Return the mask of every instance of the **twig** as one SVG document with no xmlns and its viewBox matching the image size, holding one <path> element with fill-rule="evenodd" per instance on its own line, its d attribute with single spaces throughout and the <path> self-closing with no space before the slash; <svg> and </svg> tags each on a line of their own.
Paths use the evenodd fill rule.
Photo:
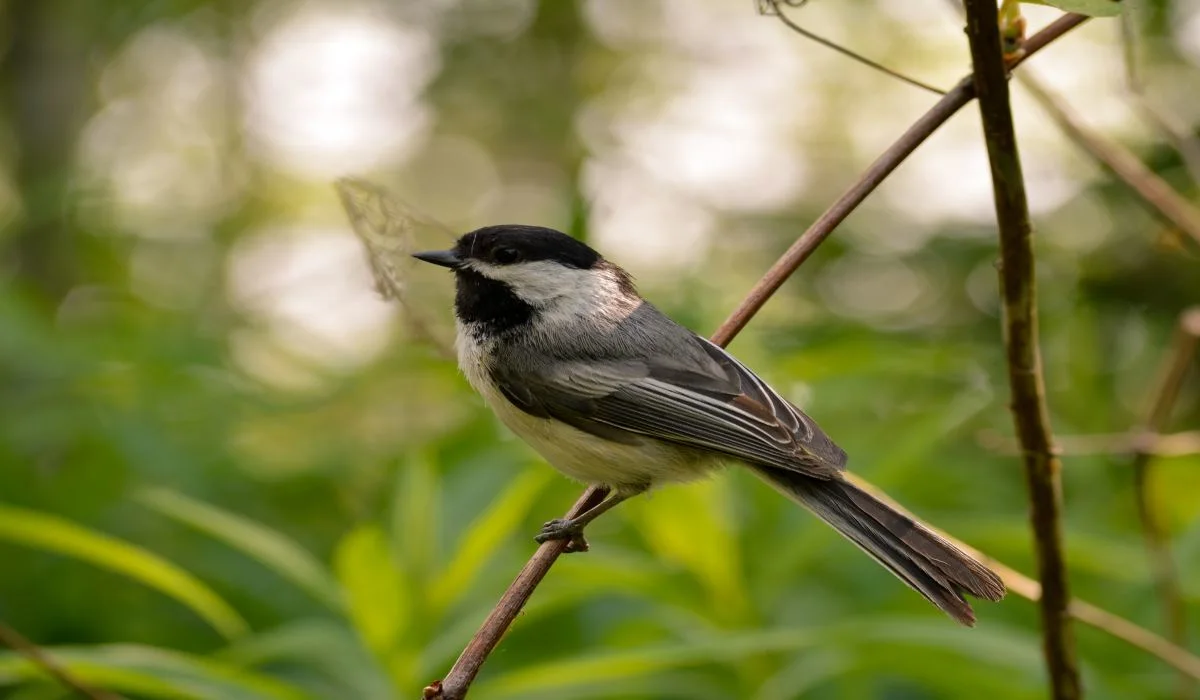
<svg viewBox="0 0 1200 700">
<path fill-rule="evenodd" d="M 760 0 L 760 11 L 764 14 L 770 14 L 778 17 L 781 22 L 793 31 L 812 41 L 837 52 L 853 60 L 908 84 L 938 95 L 946 95 L 945 91 L 918 80 L 910 77 L 854 52 L 849 49 L 822 37 L 800 26 L 784 13 L 780 6 L 782 0 Z M 800 5 L 791 5 L 796 8 Z"/>
<path fill-rule="evenodd" d="M 1083 125 L 1058 98 L 1048 91 L 1036 77 L 1026 73 L 1018 76 L 1018 80 L 1068 136 L 1137 194 L 1148 207 L 1176 228 L 1200 244 L 1200 211 L 1142 163 L 1133 153 L 1116 143 L 1102 138 Z"/>
<path fill-rule="evenodd" d="M 444 679 L 433 683 L 423 690 L 423 699 L 459 700 L 463 698 L 483 663 L 512 623 L 550 568 L 569 544 L 569 540 L 551 540 L 542 544 L 510 585 L 477 632 L 472 638 Z M 566 518 L 573 518 L 602 501 L 608 492 L 604 487 L 591 486 L 586 490 L 567 513 Z"/>
<path fill-rule="evenodd" d="M 0 642 L 12 649 L 61 685 L 90 700 L 125 700 L 122 696 L 92 687 L 77 678 L 42 649 L 4 622 L 0 622 Z"/>
<path fill-rule="evenodd" d="M 1125 86 L 1144 118 L 1172 143 L 1180 155 L 1194 182 L 1200 182 L 1200 142 L 1179 117 L 1164 108 L 1156 106 L 1151 102 L 1145 88 L 1145 83 L 1138 69 L 1136 14 L 1136 5 L 1132 4 L 1120 15 L 1120 23 L 1125 69 Z"/>
<path fill-rule="evenodd" d="M 991 173 L 1000 240 L 1001 266 L 1000 279 L 1004 308 L 1004 332 L 1014 423 L 1022 447 L 1042 596 L 1040 602 L 1044 650 L 1054 699 L 1075 700 L 1082 697 L 1073 632 L 1068 612 L 1070 598 L 1062 542 L 1060 465 L 1054 450 L 1046 401 L 1039 348 L 1032 230 L 1009 97 L 1008 72 L 1003 56 L 994 0 L 965 0 L 967 28 Z"/>
<path fill-rule="evenodd" d="M 1074 619 L 1104 632 L 1154 656 L 1191 678 L 1200 680 L 1200 658 L 1184 648 L 1126 619 L 1077 598 L 1070 601 L 1068 612 Z M 934 527 L 925 525 L 961 550 L 987 566 L 1001 577 L 1010 592 L 1034 602 L 1039 602 L 1043 589 L 1038 582 L 1001 562 Z M 848 475 L 851 481 L 900 512 L 911 515 L 907 510 L 874 487 L 855 475 Z"/>
<path fill-rule="evenodd" d="M 1157 434 L 1143 430 L 1123 433 L 1076 435 L 1060 435 L 1055 438 L 1055 447 L 1061 456 L 1106 455 L 1131 455 L 1142 453 L 1157 457 L 1168 457 L 1200 454 L 1200 431 L 1186 431 L 1168 434 Z M 1021 444 L 1014 438 L 989 430 L 978 432 L 977 441 L 981 447 L 1005 455 L 1021 455 Z"/>
<path fill-rule="evenodd" d="M 974 98 L 975 90 L 971 76 L 962 80 L 904 133 L 860 176 L 848 190 L 808 228 L 770 268 L 713 336 L 714 343 L 726 344 L 744 327 L 779 288 L 834 230 L 852 212 L 922 143 L 954 114 Z M 1014 68 L 1067 32 L 1085 22 L 1089 17 L 1077 14 L 1064 14 L 1032 37 L 1025 44 L 1025 55 L 1011 64 Z"/>
<path fill-rule="evenodd" d="M 1152 507 L 1148 487 L 1153 454 L 1145 450 L 1137 450 L 1133 456 L 1134 492 L 1138 515 L 1154 575 L 1164 609 L 1165 621 L 1171 641 L 1180 646 L 1186 646 L 1187 627 L 1185 606 L 1177 567 L 1172 556 L 1164 529 Z M 1200 307 L 1186 310 L 1180 315 L 1172 350 L 1164 360 L 1156 390 L 1143 427 L 1147 431 L 1155 433 L 1166 429 L 1170 416 L 1178 398 L 1182 384 L 1195 358 L 1200 336 Z M 1181 675 L 1178 696 L 1184 698 L 1191 696 L 1194 689 L 1193 680 Z"/>
<path fill-rule="evenodd" d="M 856 206 L 922 142 L 959 109 L 968 103 L 974 95 L 971 79 L 967 78 L 947 94 L 871 166 L 789 249 L 751 290 L 739 306 L 712 336 L 713 342 L 723 346 L 732 340 L 787 278 Z M 548 542 L 540 547 L 510 586 L 445 678 L 426 687 L 423 696 L 426 700 L 459 700 L 464 697 L 478 670 L 562 550 L 566 544 Z M 1069 14 L 1061 17 L 1030 39 L 1026 46 L 1025 59 L 1089 18 L 1083 15 Z M 592 486 L 583 494 L 566 517 L 571 517 L 580 512 L 602 492 Z"/>
</svg>

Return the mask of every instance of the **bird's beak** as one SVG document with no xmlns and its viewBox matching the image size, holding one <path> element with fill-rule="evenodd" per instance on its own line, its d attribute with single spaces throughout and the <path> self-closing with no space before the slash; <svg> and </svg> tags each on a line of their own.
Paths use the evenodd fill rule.
<svg viewBox="0 0 1200 700">
<path fill-rule="evenodd" d="M 442 251 L 430 251 L 415 253 L 413 257 L 422 261 L 436 265 L 453 269 L 458 267 L 462 261 L 454 251 L 450 250 L 444 250 Z"/>
</svg>

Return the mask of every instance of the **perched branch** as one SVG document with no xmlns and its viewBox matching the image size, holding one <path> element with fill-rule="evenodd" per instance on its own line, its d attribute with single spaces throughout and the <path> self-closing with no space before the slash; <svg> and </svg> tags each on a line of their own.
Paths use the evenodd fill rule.
<svg viewBox="0 0 1200 700">
<path fill-rule="evenodd" d="M 1010 103 L 1007 68 L 1004 62 L 994 0 L 965 0 L 967 30 L 991 172 L 1000 240 L 1001 266 L 1000 282 L 1004 308 L 1005 339 L 1014 422 L 1022 447 L 1042 595 L 1040 599 L 1044 650 L 1055 700 L 1076 700 L 1082 697 L 1073 632 L 1068 611 L 1070 599 L 1062 542 L 1060 464 L 1053 448 L 1040 359 L 1032 230 Z"/>
<path fill-rule="evenodd" d="M 799 237 L 754 286 L 731 315 L 714 334 L 714 342 L 725 344 L 741 331 L 766 302 L 833 231 L 852 212 L 922 143 L 953 115 L 975 97 L 973 78 L 969 76 L 961 81 L 920 118 L 870 166 L 857 181 Z M 1023 56 L 1010 64 L 1014 68 L 1072 29 L 1089 19 L 1080 14 L 1065 14 L 1027 40 Z"/>
<path fill-rule="evenodd" d="M 423 700 L 458 700 L 464 697 L 483 663 L 512 623 L 552 565 L 570 544 L 570 540 L 551 540 L 542 544 L 523 568 L 463 651 L 445 678 L 429 685 L 423 691 Z M 576 517 L 602 501 L 609 491 L 602 487 L 592 486 L 586 490 L 567 513 L 566 518 Z"/>
<path fill-rule="evenodd" d="M 1200 211 L 1142 163 L 1133 153 L 1116 143 L 1102 138 L 1083 125 L 1058 98 L 1048 91 L 1037 78 L 1026 73 L 1017 76 L 1021 83 L 1068 136 L 1136 193 L 1149 208 L 1180 231 L 1200 244 Z"/>
<path fill-rule="evenodd" d="M 732 340 L 782 284 L 833 230 L 847 216 L 922 142 L 975 96 L 971 78 L 966 78 L 947 94 L 890 148 L 801 236 L 752 289 L 740 305 L 712 336 L 713 342 L 723 346 Z M 426 700 L 459 700 L 464 697 L 481 666 L 566 545 L 565 542 L 547 542 L 540 547 L 510 586 L 445 678 L 426 687 L 423 696 Z M 1061 17 L 1031 38 L 1026 45 L 1025 59 L 1088 19 L 1082 15 L 1070 14 Z M 572 517 L 603 496 L 603 490 L 592 486 L 581 496 L 566 517 Z"/>
<path fill-rule="evenodd" d="M 1138 450 L 1133 456 L 1134 492 L 1138 515 L 1156 583 L 1164 608 L 1165 620 L 1172 642 L 1180 646 L 1186 646 L 1187 627 L 1184 600 L 1177 567 L 1173 559 L 1164 529 L 1152 507 L 1148 487 L 1153 454 L 1145 450 Z M 1165 430 L 1187 374 L 1194 361 L 1200 337 L 1200 307 L 1183 311 L 1180 317 L 1172 350 L 1164 360 L 1159 381 L 1143 427 L 1147 432 L 1156 433 Z M 1194 686 L 1193 680 L 1181 675 L 1179 697 L 1191 697 Z"/>
<path fill-rule="evenodd" d="M 34 666 L 66 688 L 89 700 L 125 700 L 120 696 L 101 689 L 94 688 L 77 678 L 61 665 L 51 656 L 7 624 L 0 622 L 0 642 L 25 658 Z"/>
</svg>

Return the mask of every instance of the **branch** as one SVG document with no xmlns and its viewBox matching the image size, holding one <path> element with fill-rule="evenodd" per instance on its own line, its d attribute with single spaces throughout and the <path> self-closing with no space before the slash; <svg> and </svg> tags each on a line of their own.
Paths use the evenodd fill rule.
<svg viewBox="0 0 1200 700">
<path fill-rule="evenodd" d="M 552 540 L 541 544 L 493 609 L 443 680 L 433 682 L 423 690 L 423 700 L 458 700 L 464 697 L 483 663 L 512 623 L 552 565 L 570 544 L 569 540 Z M 567 513 L 566 518 L 574 518 L 602 501 L 609 491 L 605 487 L 592 486 L 586 490 Z"/>
<path fill-rule="evenodd" d="M 1004 307 L 1005 340 L 1014 422 L 1023 451 L 1039 577 L 1043 586 L 1040 601 L 1044 652 L 1049 672 L 1053 697 L 1057 700 L 1076 700 L 1082 697 L 1073 632 L 1068 613 L 1070 598 L 1062 542 L 1060 464 L 1053 448 L 1039 349 L 1032 230 L 1009 97 L 1008 73 L 1003 56 L 994 0 L 965 0 L 967 30 L 990 165 L 1000 241 L 1001 265 L 1000 281 Z"/>
<path fill-rule="evenodd" d="M 1058 453 L 1065 456 L 1102 455 L 1134 455 L 1141 453 L 1156 457 L 1170 457 L 1200 454 L 1200 429 L 1168 434 L 1158 434 L 1143 430 L 1121 433 L 1107 433 L 1080 435 L 1058 435 L 1055 440 Z M 1003 455 L 1018 455 L 1022 454 L 1020 443 L 1014 438 L 989 430 L 978 432 L 977 441 L 981 447 Z"/>
<path fill-rule="evenodd" d="M 1163 135 L 1178 151 L 1193 181 L 1200 182 L 1200 142 L 1180 118 L 1165 108 L 1155 106 L 1147 94 L 1138 64 L 1139 59 L 1137 47 L 1136 7 L 1129 7 L 1120 15 L 1120 22 L 1125 68 L 1125 86 L 1133 97 L 1135 104 L 1145 119 Z"/>
<path fill-rule="evenodd" d="M 1200 244 L 1200 211 L 1142 163 L 1132 152 L 1115 142 L 1101 138 L 1081 123 L 1058 98 L 1048 91 L 1036 77 L 1025 73 L 1017 78 L 1069 137 L 1131 189 L 1153 212 Z"/>
<path fill-rule="evenodd" d="M 1184 600 L 1177 567 L 1173 559 L 1164 529 L 1151 505 L 1148 487 L 1153 453 L 1140 448 L 1133 456 L 1134 490 L 1138 515 L 1156 583 L 1164 608 L 1165 620 L 1172 642 L 1180 646 L 1186 646 L 1187 627 Z M 1180 316 L 1172 351 L 1165 359 L 1156 391 L 1143 427 L 1148 432 L 1157 433 L 1165 430 L 1184 381 L 1195 358 L 1197 347 L 1200 342 L 1200 306 L 1182 312 Z M 1181 676 L 1178 696 L 1191 697 L 1194 684 L 1188 677 Z"/>
<path fill-rule="evenodd" d="M 962 81 L 921 118 L 858 179 L 784 254 L 752 289 L 734 312 L 712 336 L 712 341 L 724 347 L 734 338 L 781 285 L 858 205 L 921 143 L 975 96 L 972 80 L 968 77 Z M 466 694 L 481 666 L 566 545 L 565 541 L 542 544 L 508 589 L 443 680 L 436 681 L 424 689 L 424 700 L 461 700 Z M 1089 18 L 1083 15 L 1069 14 L 1061 17 L 1031 38 L 1026 45 L 1025 59 Z M 591 487 L 580 497 L 566 517 L 572 517 L 602 496 L 603 489 Z"/>
<path fill-rule="evenodd" d="M 853 60 L 910 85 L 927 91 L 937 95 L 946 95 L 945 91 L 911 77 L 905 75 L 812 32 L 800 26 L 785 14 L 780 5 L 783 0 L 763 0 L 760 4 L 760 12 L 777 16 L 783 24 L 793 31 L 818 44 L 835 51 Z"/>
<path fill-rule="evenodd" d="M 713 341 L 723 346 L 735 337 L 779 288 L 834 230 L 852 212 L 922 143 L 953 115 L 975 97 L 973 78 L 969 76 L 962 80 L 916 122 L 864 172 L 856 182 L 800 236 L 749 292 L 739 306 L 714 334 Z M 1069 31 L 1087 20 L 1086 16 L 1066 13 L 1026 41 L 1024 56 L 1010 64 L 1014 68 Z"/>
<path fill-rule="evenodd" d="M 0 622 L 0 642 L 14 650 L 18 654 L 26 659 L 34 666 L 66 688 L 89 700 L 124 700 L 121 696 L 92 687 L 77 678 L 39 647 L 7 624 Z"/>
</svg>

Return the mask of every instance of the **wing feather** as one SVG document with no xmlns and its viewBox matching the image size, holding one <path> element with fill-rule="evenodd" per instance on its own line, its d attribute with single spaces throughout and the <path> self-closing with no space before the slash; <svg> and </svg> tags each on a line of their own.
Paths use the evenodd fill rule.
<svg viewBox="0 0 1200 700">
<path fill-rule="evenodd" d="M 554 372 L 540 374 L 493 372 L 493 378 L 506 398 L 526 413 L 540 417 L 555 418 L 594 435 L 627 443 L 636 441 L 639 434 L 723 454 L 743 460 L 800 472 L 819 478 L 832 478 L 845 467 L 846 454 L 809 418 L 721 348 L 697 336 L 695 340 L 712 363 L 691 363 L 685 368 L 669 357 L 660 362 L 624 359 L 560 365 Z"/>
</svg>

